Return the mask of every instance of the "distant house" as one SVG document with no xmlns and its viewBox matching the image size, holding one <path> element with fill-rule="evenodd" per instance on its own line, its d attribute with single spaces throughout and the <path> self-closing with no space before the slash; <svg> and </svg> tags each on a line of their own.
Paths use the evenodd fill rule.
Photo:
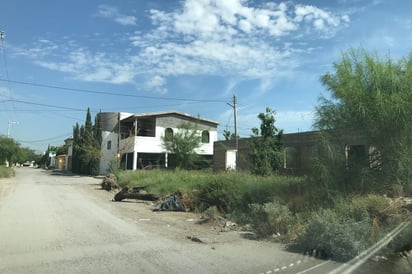
<svg viewBox="0 0 412 274">
<path fill-rule="evenodd" d="M 313 165 L 313 160 L 317 155 L 317 150 L 320 143 L 320 132 L 316 131 L 307 131 L 309 132 L 292 133 L 283 135 L 283 167 L 280 172 L 283 174 L 296 175 L 306 175 L 311 173 Z M 250 151 L 250 138 L 242 138 L 238 140 L 237 149 L 235 140 L 223 141 L 217 141 L 214 145 L 214 150 L 213 169 L 216 171 L 231 170 L 235 169 L 240 170 L 251 170 L 252 166 Z M 345 155 L 347 161 L 351 161 L 351 159 L 360 157 L 370 161 L 374 150 L 373 146 L 369 145 L 365 138 L 361 134 L 349 131 L 337 134 L 337 139 L 343 146 L 342 155 Z"/>
<path fill-rule="evenodd" d="M 61 155 L 59 155 L 55 156 L 55 169 L 62 171 L 66 171 L 66 163 L 67 155 L 65 154 Z"/>
<path fill-rule="evenodd" d="M 162 145 L 162 137 L 166 134 L 172 134 L 178 131 L 178 129 L 183 123 L 188 122 L 196 123 L 198 132 L 202 137 L 202 143 L 197 153 L 207 159 L 213 160 L 213 144 L 217 139 L 217 130 L 218 122 L 176 111 L 163 112 L 136 114 L 117 112 L 107 112 L 101 114 L 102 128 L 102 139 L 100 169 L 100 173 L 105 173 L 119 163 L 121 168 L 127 170 L 134 170 L 154 165 L 164 167 L 170 167 L 170 161 L 173 155 L 168 155 Z"/>
<path fill-rule="evenodd" d="M 70 138 L 65 139 L 64 141 L 67 146 L 68 149 L 67 152 L 65 159 L 65 163 L 64 170 L 69 172 L 72 171 L 72 166 L 73 148 L 73 138 L 70 137 Z"/>
</svg>

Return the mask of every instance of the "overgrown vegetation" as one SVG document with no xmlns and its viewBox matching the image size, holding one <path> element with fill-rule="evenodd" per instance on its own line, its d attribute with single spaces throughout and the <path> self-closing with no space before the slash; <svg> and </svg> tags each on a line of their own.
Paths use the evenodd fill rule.
<svg viewBox="0 0 412 274">
<path fill-rule="evenodd" d="M 1 166 L 0 164 L 0 178 L 8 178 L 13 177 L 15 173 L 13 168 L 7 167 L 5 166 Z"/>
<path fill-rule="evenodd" d="M 275 111 L 270 108 L 266 108 L 266 112 L 258 115 L 259 120 L 261 121 L 260 130 L 257 128 L 252 128 L 252 137 L 250 141 L 250 145 L 252 162 L 252 173 L 262 176 L 267 176 L 277 172 L 282 165 L 282 142 L 281 140 L 283 131 L 278 129 L 275 125 Z"/>
<path fill-rule="evenodd" d="M 0 136 L 0 165 L 4 165 L 7 160 L 10 166 L 16 163 L 23 163 L 27 161 L 37 161 L 41 158 L 34 151 L 28 148 L 24 148 L 15 140 L 11 138 L 4 136 Z"/>
<path fill-rule="evenodd" d="M 315 250 L 320 255 L 337 260 L 344 261 L 356 255 L 373 243 L 381 239 L 383 235 L 407 217 L 403 212 L 400 203 L 378 194 L 363 195 L 351 195 L 331 201 L 326 199 L 327 193 L 312 182 L 310 177 L 290 177 L 274 175 L 268 176 L 256 176 L 248 173 L 234 172 L 214 173 L 210 171 L 195 171 L 177 170 L 173 171 L 159 170 L 151 171 L 123 172 L 117 173 L 119 185 L 131 187 L 136 185 L 145 186 L 148 192 L 163 196 L 179 191 L 183 194 L 183 203 L 186 209 L 213 216 L 230 214 L 233 220 L 242 225 L 250 224 L 257 236 L 290 243 L 297 243 L 302 251 L 311 252 Z"/>
<path fill-rule="evenodd" d="M 249 204 L 270 202 L 276 199 L 293 209 L 299 211 L 310 208 L 314 208 L 316 203 L 312 202 L 318 198 L 322 201 L 322 197 L 317 194 L 321 193 L 314 188 L 310 188 L 306 186 L 308 180 L 304 177 L 292 177 L 270 176 L 262 177 L 240 172 L 226 173 L 214 173 L 211 171 L 195 171 L 177 170 L 173 171 L 165 170 L 151 170 L 153 171 L 130 172 L 121 172 L 117 173 L 118 182 L 120 186 L 125 186 L 132 187 L 136 185 L 145 186 L 147 191 L 154 194 L 161 195 L 166 195 L 178 191 L 192 195 L 193 203 L 190 207 L 200 212 L 214 205 L 222 212 L 230 213 L 234 211 L 243 212 L 248 211 Z M 314 195 L 317 197 L 308 198 Z"/>
<path fill-rule="evenodd" d="M 162 137 L 162 145 L 165 150 L 169 153 L 169 158 L 168 162 L 169 167 L 189 170 L 198 168 L 198 166 L 207 165 L 202 163 L 201 157 L 195 151 L 200 148 L 202 144 L 202 136 L 199 132 L 198 125 L 194 123 L 187 122 L 182 124 L 178 127 L 177 132 L 173 132 L 173 130 L 167 131 L 166 132 L 165 136 Z"/>
<path fill-rule="evenodd" d="M 410 217 L 410 212 L 403 207 L 398 197 L 404 194 L 412 194 L 412 118 L 412 55 L 397 62 L 388 58 L 383 60 L 360 49 L 344 53 L 340 62 L 335 63 L 335 72 L 324 74 L 322 82 L 332 94 L 332 99 L 322 98 L 317 111 L 316 127 L 319 131 L 319 144 L 314 149 L 315 153 L 313 174 L 308 177 L 288 177 L 276 175 L 276 171 L 281 167 L 281 131 L 274 126 L 274 112 L 269 108 L 258 116 L 261 121 L 260 130 L 254 129 L 250 145 L 253 162 L 253 175 L 239 172 L 231 173 L 191 172 L 181 170 L 128 173 L 118 173 L 119 183 L 131 186 L 135 184 L 144 185 L 149 192 L 161 195 L 172 193 L 178 190 L 182 192 L 186 208 L 212 215 L 229 213 L 239 224 L 249 224 L 258 236 L 294 243 L 303 251 L 340 261 L 347 261 L 378 241 L 393 228 Z M 368 148 L 345 143 L 341 137 L 345 134 L 357 135 Z M 409 230 L 403 236 L 409 249 L 412 244 Z M 403 248 L 404 243 L 393 241 L 393 249 Z M 225 132 L 225 137 L 231 140 L 231 132 Z"/>
<path fill-rule="evenodd" d="M 334 64 L 334 72 L 325 74 L 321 79 L 325 87 L 330 91 L 331 99 L 322 98 L 317 109 L 317 120 L 315 125 L 317 129 L 322 130 L 324 139 L 323 152 L 320 163 L 322 178 L 320 178 L 325 187 L 332 191 L 340 193 L 350 193 L 354 191 L 366 193 L 379 189 L 396 190 L 392 186 L 409 188 L 412 181 L 411 156 L 412 150 L 412 88 L 412 54 L 398 61 L 394 60 L 389 57 L 381 58 L 362 49 L 352 49 L 342 54 L 342 59 Z M 344 133 L 354 133 L 362 137 L 371 148 L 369 158 L 352 159 L 348 167 L 345 162 L 345 145 L 339 137 Z"/>
<path fill-rule="evenodd" d="M 372 233 L 372 228 L 369 216 L 364 212 L 360 219 L 352 218 L 345 218 L 346 216 L 339 215 L 335 210 L 327 209 L 314 214 L 313 218 L 307 227 L 304 234 L 298 239 L 298 242 L 305 251 L 310 253 L 315 252 L 322 257 L 329 258 L 340 261 L 345 261 L 354 257 L 367 248 L 370 244 L 369 240 Z"/>
<path fill-rule="evenodd" d="M 85 124 L 80 126 L 77 122 L 73 129 L 73 146 L 72 167 L 72 171 L 79 174 L 98 175 L 100 171 L 101 145 L 102 141 L 101 122 L 100 114 L 96 114 L 94 123 L 93 125 L 89 108 L 86 115 Z"/>
</svg>

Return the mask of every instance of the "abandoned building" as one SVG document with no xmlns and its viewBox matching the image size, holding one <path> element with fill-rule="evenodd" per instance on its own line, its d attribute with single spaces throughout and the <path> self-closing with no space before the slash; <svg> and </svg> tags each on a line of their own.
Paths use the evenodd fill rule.
<svg viewBox="0 0 412 274">
<path fill-rule="evenodd" d="M 218 122 L 176 111 L 170 111 L 168 112 L 162 112 L 138 114 L 111 112 L 102 113 L 102 139 L 100 167 L 100 172 L 104 174 L 114 165 L 120 164 L 120 167 L 125 170 L 134 170 L 152 166 L 161 167 L 173 167 L 174 161 L 174 155 L 169 155 L 162 145 L 162 137 L 168 134 L 172 135 L 177 132 L 182 124 L 187 122 L 196 124 L 200 136 L 202 141 L 201 147 L 195 152 L 205 159 L 212 161 L 213 157 L 213 144 L 217 139 L 217 130 Z"/>
<path fill-rule="evenodd" d="M 297 133 L 284 134 L 282 139 L 283 143 L 283 167 L 280 173 L 288 175 L 301 175 L 310 174 L 313 166 L 313 160 L 317 155 L 318 144 L 321 140 L 319 131 L 309 131 Z M 214 147 L 213 169 L 216 171 L 231 170 L 243 170 L 247 171 L 251 170 L 251 159 L 249 142 L 251 138 L 240 138 L 237 143 L 235 140 L 219 141 L 215 142 Z M 345 155 L 347 161 L 356 158 L 363 158 L 370 164 L 374 147 L 368 144 L 366 140 L 361 134 L 352 132 L 345 132 L 339 134 L 338 138 L 340 143 L 344 144 L 344 148 L 341 154 Z"/>
</svg>

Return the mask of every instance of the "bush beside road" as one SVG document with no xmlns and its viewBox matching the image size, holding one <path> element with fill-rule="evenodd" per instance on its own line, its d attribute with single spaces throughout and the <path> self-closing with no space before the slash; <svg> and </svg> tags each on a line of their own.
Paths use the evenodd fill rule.
<svg viewBox="0 0 412 274">
<path fill-rule="evenodd" d="M 256 237 L 289 244 L 303 252 L 314 254 L 323 258 L 341 261 L 346 261 L 356 256 L 375 243 L 395 227 L 409 218 L 410 213 L 405 207 L 405 201 L 396 197 L 390 198 L 378 193 L 342 196 L 337 199 L 330 199 L 325 191 L 306 177 L 267 176 L 261 177 L 239 172 L 215 173 L 208 171 L 173 171 L 158 170 L 154 171 L 122 172 L 117 173 L 119 185 L 131 188 L 138 186 L 144 186 L 147 192 L 162 196 L 179 191 L 183 193 L 182 201 L 186 209 L 196 212 L 204 212 L 204 216 L 211 212 L 215 219 L 227 218 L 245 228 L 252 229 Z"/>
<path fill-rule="evenodd" d="M 8 167 L 4 166 L 0 166 L 0 178 L 9 178 L 14 176 L 15 172 L 13 168 Z"/>
</svg>

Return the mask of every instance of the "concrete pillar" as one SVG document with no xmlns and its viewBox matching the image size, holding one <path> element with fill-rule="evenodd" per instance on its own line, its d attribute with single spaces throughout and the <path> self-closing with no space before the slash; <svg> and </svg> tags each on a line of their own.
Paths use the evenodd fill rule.
<svg viewBox="0 0 412 274">
<path fill-rule="evenodd" d="M 138 155 L 137 151 L 134 151 L 133 154 L 133 170 L 136 170 L 137 168 L 138 159 Z"/>
</svg>

